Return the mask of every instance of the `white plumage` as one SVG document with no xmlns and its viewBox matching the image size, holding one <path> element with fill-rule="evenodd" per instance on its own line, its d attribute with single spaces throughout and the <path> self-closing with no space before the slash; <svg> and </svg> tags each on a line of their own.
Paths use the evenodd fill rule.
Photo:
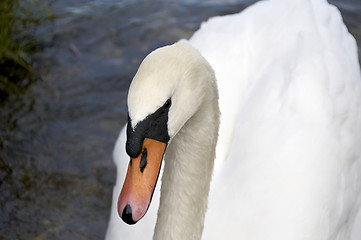
<svg viewBox="0 0 361 240">
<path fill-rule="evenodd" d="M 212 18 L 201 26 L 189 41 L 211 65 L 215 72 L 217 80 L 221 113 L 221 124 L 216 158 L 203 233 L 203 239 L 227 239 L 268 240 L 277 239 L 338 240 L 361 239 L 357 229 L 361 227 L 360 213 L 356 228 L 351 229 L 360 204 L 361 182 L 361 81 L 355 40 L 348 32 L 337 9 L 323 0 L 271 0 L 257 3 L 238 14 Z M 117 181 L 114 191 L 110 222 L 107 233 L 107 239 L 152 239 L 159 201 L 159 183 L 147 215 L 134 226 L 125 225 L 116 212 L 116 201 L 122 184 L 129 159 L 124 150 L 125 133 L 123 128 L 114 150 L 114 159 L 118 169 Z"/>
</svg>

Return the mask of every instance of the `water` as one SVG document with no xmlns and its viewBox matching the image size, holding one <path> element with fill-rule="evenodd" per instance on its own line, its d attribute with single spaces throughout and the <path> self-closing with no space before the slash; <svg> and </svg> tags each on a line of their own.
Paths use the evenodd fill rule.
<svg viewBox="0 0 361 240">
<path fill-rule="evenodd" d="M 201 22 L 212 16 L 238 12 L 252 2 L 228 1 L 185 1 L 161 2 L 157 1 L 64 0 L 51 2 L 50 7 L 55 19 L 41 23 L 35 34 L 38 47 L 34 53 L 35 62 L 34 67 L 41 80 L 37 81 L 19 98 L 11 98 L 1 106 L 0 125 L 0 239 L 103 239 L 109 217 L 112 189 L 115 180 L 115 170 L 111 157 L 114 142 L 120 129 L 126 120 L 126 100 L 127 88 L 140 62 L 151 50 L 182 38 L 188 38 L 199 26 Z M 351 32 L 361 45 L 361 3 L 356 0 L 351 1 L 331 1 L 340 7 L 345 21 Z"/>
</svg>

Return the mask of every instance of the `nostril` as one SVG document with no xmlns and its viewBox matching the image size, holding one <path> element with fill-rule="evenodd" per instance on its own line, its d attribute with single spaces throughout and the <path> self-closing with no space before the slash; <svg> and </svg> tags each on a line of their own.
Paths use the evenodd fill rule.
<svg viewBox="0 0 361 240">
<path fill-rule="evenodd" d="M 146 168 L 147 162 L 147 150 L 145 147 L 142 153 L 140 164 L 140 171 L 143 173 L 145 166 Z"/>
<path fill-rule="evenodd" d="M 132 225 L 136 223 L 133 219 L 132 216 L 132 209 L 130 205 L 128 204 L 127 204 L 124 209 L 122 213 L 121 219 L 122 217 L 123 221 L 130 225 Z"/>
</svg>

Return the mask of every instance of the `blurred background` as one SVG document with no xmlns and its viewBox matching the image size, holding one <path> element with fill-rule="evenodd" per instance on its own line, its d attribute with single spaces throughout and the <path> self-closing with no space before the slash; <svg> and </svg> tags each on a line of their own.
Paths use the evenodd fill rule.
<svg viewBox="0 0 361 240">
<path fill-rule="evenodd" d="M 32 239 L 36 240 L 51 239 L 103 239 L 106 231 L 116 173 L 112 158 L 112 149 L 119 131 L 126 121 L 127 110 L 126 105 L 127 90 L 141 60 L 151 51 L 161 46 L 172 43 L 181 38 L 189 38 L 202 22 L 212 16 L 239 12 L 255 1 L 250 0 L 228 1 L 217 0 L 205 1 L 189 0 L 157 1 L 119 0 L 0 0 L 0 7 L 0 239 Z M 357 40 L 360 57 L 361 35 L 361 0 L 331 0 L 339 8 L 349 30 Z"/>
</svg>

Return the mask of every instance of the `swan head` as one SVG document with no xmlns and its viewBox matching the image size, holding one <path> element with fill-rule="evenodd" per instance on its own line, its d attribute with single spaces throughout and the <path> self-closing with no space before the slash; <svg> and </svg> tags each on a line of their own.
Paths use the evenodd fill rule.
<svg viewBox="0 0 361 240">
<path fill-rule="evenodd" d="M 142 62 L 130 86 L 128 96 L 128 117 L 126 151 L 130 158 L 127 174 L 123 187 L 118 200 L 118 212 L 121 218 L 128 224 L 134 224 L 144 216 L 149 206 L 160 170 L 162 160 L 167 146 L 190 118 L 196 113 L 207 94 L 207 83 L 215 84 L 214 72 L 208 63 L 197 50 L 184 41 L 160 48 L 150 53 Z"/>
</svg>

